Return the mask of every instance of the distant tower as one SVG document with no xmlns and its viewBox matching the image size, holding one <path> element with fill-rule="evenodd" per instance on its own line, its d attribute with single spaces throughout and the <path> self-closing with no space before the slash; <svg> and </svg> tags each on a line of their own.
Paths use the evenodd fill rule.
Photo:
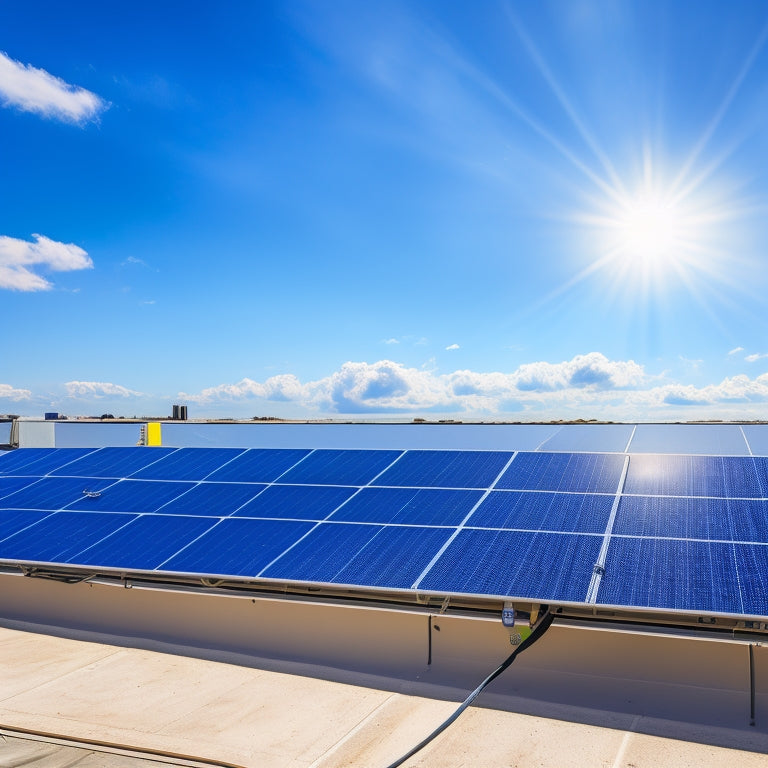
<svg viewBox="0 0 768 768">
<path fill-rule="evenodd" d="M 186 421 L 188 417 L 187 414 L 187 405 L 173 405 L 173 411 L 172 420 L 182 420 Z"/>
</svg>

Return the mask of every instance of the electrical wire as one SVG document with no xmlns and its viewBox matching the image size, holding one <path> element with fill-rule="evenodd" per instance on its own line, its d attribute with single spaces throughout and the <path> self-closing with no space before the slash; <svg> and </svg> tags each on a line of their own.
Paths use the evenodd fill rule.
<svg viewBox="0 0 768 768">
<path fill-rule="evenodd" d="M 479 684 L 449 717 L 436 728 L 424 739 L 403 756 L 388 765 L 387 768 L 397 768 L 402 765 L 432 741 L 452 724 L 474 701 L 485 688 L 514 662 L 518 655 L 535 643 L 546 631 L 554 621 L 555 615 L 547 609 L 528 637 L 512 652 L 508 658 L 504 661 Z"/>
</svg>

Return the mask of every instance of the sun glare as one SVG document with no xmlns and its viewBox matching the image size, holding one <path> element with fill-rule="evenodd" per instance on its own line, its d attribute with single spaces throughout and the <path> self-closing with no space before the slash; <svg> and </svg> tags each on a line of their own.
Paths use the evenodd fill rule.
<svg viewBox="0 0 768 768">
<path fill-rule="evenodd" d="M 649 265 L 674 257 L 676 249 L 684 246 L 684 216 L 675 207 L 661 199 L 652 197 L 640 197 L 627 203 L 616 219 L 617 246 L 627 259 L 637 260 Z"/>
</svg>

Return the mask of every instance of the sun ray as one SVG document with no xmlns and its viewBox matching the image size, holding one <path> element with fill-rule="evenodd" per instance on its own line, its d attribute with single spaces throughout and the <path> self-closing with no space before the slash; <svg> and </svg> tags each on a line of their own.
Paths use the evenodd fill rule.
<svg viewBox="0 0 768 768">
<path fill-rule="evenodd" d="M 768 24 L 766 24 L 761 31 L 755 43 L 750 51 L 712 119 L 707 126 L 678 174 L 671 187 L 672 192 L 676 191 L 677 187 L 684 182 L 689 173 L 722 121 L 750 71 L 757 57 L 762 50 L 768 38 Z"/>
<path fill-rule="evenodd" d="M 510 8 L 506 7 L 507 15 L 518 36 L 523 43 L 529 56 L 552 91 L 563 109 L 583 139 L 601 163 L 609 178 L 612 185 L 618 194 L 625 194 L 621 180 L 608 157 L 588 130 L 574 108 L 560 85 L 555 78 L 543 57 L 528 34 Z"/>
</svg>

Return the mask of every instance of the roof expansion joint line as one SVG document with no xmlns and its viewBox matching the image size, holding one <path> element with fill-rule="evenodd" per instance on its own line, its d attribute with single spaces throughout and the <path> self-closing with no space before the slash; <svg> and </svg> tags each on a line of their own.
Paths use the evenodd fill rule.
<svg viewBox="0 0 768 768">
<path fill-rule="evenodd" d="M 748 438 L 747 438 L 743 428 L 743 425 L 739 425 L 739 428 L 746 444 L 749 454 L 750 457 L 754 457 L 754 455 L 750 444 Z"/>
<path fill-rule="evenodd" d="M 605 567 L 609 545 L 618 508 L 628 472 L 630 458 L 628 454 L 625 458 L 621 476 L 618 485 L 607 524 L 598 558 L 593 567 L 593 571 L 584 602 L 592 604 L 596 603 L 598 592 L 602 579 L 606 572 Z"/>
<path fill-rule="evenodd" d="M 327 514 L 322 520 L 318 521 L 302 536 L 266 565 L 255 577 L 260 579 L 265 572 L 280 559 L 306 538 L 324 522 L 328 521 L 331 516 L 342 507 L 348 503 L 360 493 L 363 489 L 371 486 L 381 475 L 392 467 L 407 451 L 400 451 L 399 455 L 389 464 L 377 474 L 366 484 L 358 487 L 356 491 L 347 499 Z"/>
<path fill-rule="evenodd" d="M 431 569 L 446 550 L 464 528 L 469 520 L 477 509 L 483 503 L 500 479 L 505 473 L 520 451 L 515 451 L 498 474 L 491 484 L 484 492 L 480 498 L 470 510 L 451 535 L 433 557 L 414 582 L 411 589 L 418 589 L 419 585 Z"/>
<path fill-rule="evenodd" d="M 631 443 L 634 438 L 637 429 L 637 425 L 636 423 L 633 427 L 633 428 L 628 441 L 624 450 L 624 453 L 628 453 L 630 448 Z"/>
</svg>

